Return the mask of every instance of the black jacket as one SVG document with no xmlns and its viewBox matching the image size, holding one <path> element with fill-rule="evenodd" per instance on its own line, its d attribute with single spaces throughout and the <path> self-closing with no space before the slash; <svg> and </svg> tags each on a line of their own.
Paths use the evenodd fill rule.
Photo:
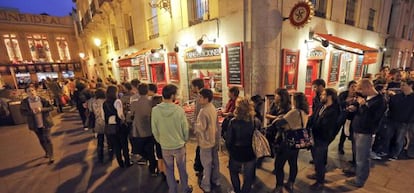
<svg viewBox="0 0 414 193">
<path fill-rule="evenodd" d="M 247 122 L 243 120 L 239 120 L 234 118 L 230 121 L 227 132 L 226 145 L 229 151 L 230 158 L 240 162 L 247 162 L 252 160 L 256 158 L 252 148 L 252 141 L 253 133 L 255 129 L 260 129 L 261 122 L 256 118 L 253 123 L 252 121 Z"/>
<path fill-rule="evenodd" d="M 383 95 L 379 94 L 369 100 L 366 101 L 366 104 L 362 105 L 360 105 L 353 120 L 352 125 L 353 128 L 355 133 L 370 134 L 375 134 L 379 125 L 379 123 L 383 116 L 386 109 L 386 103 L 384 98 Z"/>
<path fill-rule="evenodd" d="M 400 93 L 390 97 L 389 106 L 389 116 L 390 120 L 394 122 L 405 123 L 410 123 L 414 122 L 414 93 L 407 95 L 406 96 L 404 93 Z"/>
<path fill-rule="evenodd" d="M 325 105 L 320 105 L 312 115 L 310 119 L 310 123 L 309 125 L 312 129 L 312 133 L 315 140 L 318 140 L 328 142 L 332 142 L 337 134 L 340 128 L 339 117 L 340 113 L 340 109 L 339 104 L 335 103 L 333 103 L 333 104 L 329 106 L 320 114 L 321 109 Z"/>
</svg>

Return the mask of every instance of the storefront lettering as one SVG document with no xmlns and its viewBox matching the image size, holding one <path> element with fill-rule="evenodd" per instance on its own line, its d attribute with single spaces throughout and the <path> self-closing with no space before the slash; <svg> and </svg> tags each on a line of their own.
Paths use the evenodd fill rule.
<svg viewBox="0 0 414 193">
<path fill-rule="evenodd" d="M 71 24 L 67 24 L 61 20 L 61 18 L 51 16 L 43 15 L 23 14 L 16 12 L 0 11 L 0 22 L 4 21 L 8 22 L 17 23 L 22 23 L 41 24 L 46 24 L 65 25 L 69 25 Z"/>
<path fill-rule="evenodd" d="M 221 53 L 219 48 L 203 48 L 203 49 L 200 53 L 195 50 L 187 52 L 186 55 L 187 59 L 201 58 L 204 57 L 220 56 Z"/>
<path fill-rule="evenodd" d="M 313 59 L 324 60 L 325 58 L 325 50 L 324 52 L 323 48 L 317 48 L 310 50 L 308 54 L 308 59 Z"/>
</svg>

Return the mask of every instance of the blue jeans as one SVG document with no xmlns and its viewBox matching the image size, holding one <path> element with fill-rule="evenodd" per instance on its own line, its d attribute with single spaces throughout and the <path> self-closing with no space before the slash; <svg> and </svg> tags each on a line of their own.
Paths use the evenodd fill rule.
<svg viewBox="0 0 414 193">
<path fill-rule="evenodd" d="M 188 176 L 186 168 L 186 150 L 184 145 L 182 148 L 171 150 L 162 149 L 162 153 L 164 162 L 166 169 L 167 185 L 168 183 L 169 189 L 169 193 L 177 193 L 177 183 L 175 179 L 174 170 L 174 158 L 176 161 L 180 178 L 180 182 L 182 185 L 183 191 L 181 192 L 185 192 L 189 189 L 188 182 Z"/>
<path fill-rule="evenodd" d="M 328 154 L 328 150 L 329 142 L 324 141 L 315 139 L 315 141 L 314 145 L 311 150 L 313 160 L 314 160 L 315 169 L 316 177 L 317 182 L 323 184 L 325 181 L 326 166 L 327 162 Z"/>
<path fill-rule="evenodd" d="M 372 134 L 371 134 L 354 133 L 354 139 L 356 158 L 356 183 L 363 186 L 368 178 L 370 171 L 370 160 L 371 148 L 373 139 Z"/>
<path fill-rule="evenodd" d="M 255 173 L 256 161 L 254 158 L 252 161 L 244 162 L 240 162 L 236 161 L 230 157 L 229 164 L 229 168 L 231 181 L 233 186 L 233 190 L 237 193 L 250 193 L 253 182 L 255 177 Z M 242 166 L 243 168 L 243 174 L 244 182 L 241 188 L 240 184 L 240 181 L 239 174 L 241 171 Z"/>
<path fill-rule="evenodd" d="M 414 157 L 414 124 L 410 122 L 408 130 L 408 135 L 409 143 L 407 153 L 409 157 Z"/>
<path fill-rule="evenodd" d="M 390 157 L 398 157 L 402 150 L 404 145 L 405 139 L 404 139 L 406 135 L 409 128 L 410 124 L 401 123 L 397 122 L 391 122 L 391 124 L 390 125 L 394 135 L 396 136 L 395 145 L 392 146 L 390 154 Z"/>
<path fill-rule="evenodd" d="M 294 183 L 297 175 L 298 169 L 297 163 L 298 157 L 299 149 L 292 149 L 286 146 L 287 145 L 282 145 L 279 151 L 275 152 L 275 161 L 276 181 L 276 187 L 280 187 L 283 186 L 284 174 L 284 167 L 287 161 L 289 165 L 289 175 L 288 182 L 290 182 Z"/>
<path fill-rule="evenodd" d="M 219 174 L 220 176 L 219 169 L 218 146 L 218 145 L 215 146 L 211 148 L 200 148 L 200 158 L 202 165 L 204 169 L 203 172 L 203 176 L 200 187 L 209 192 L 211 189 L 211 182 L 218 184 L 219 182 Z"/>
</svg>

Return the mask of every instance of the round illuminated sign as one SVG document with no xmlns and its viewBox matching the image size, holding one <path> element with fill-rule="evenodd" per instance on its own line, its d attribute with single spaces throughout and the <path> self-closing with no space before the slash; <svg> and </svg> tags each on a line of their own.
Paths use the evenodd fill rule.
<svg viewBox="0 0 414 193">
<path fill-rule="evenodd" d="M 310 3 L 312 2 L 299 2 L 293 7 L 289 15 L 289 19 L 291 24 L 296 27 L 300 28 L 304 26 L 305 24 L 309 22 L 312 17 L 314 13 L 312 4 Z"/>
</svg>

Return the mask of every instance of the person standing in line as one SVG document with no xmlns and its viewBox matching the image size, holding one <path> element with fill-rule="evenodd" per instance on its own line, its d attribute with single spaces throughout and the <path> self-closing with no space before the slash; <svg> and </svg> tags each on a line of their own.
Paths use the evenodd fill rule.
<svg viewBox="0 0 414 193">
<path fill-rule="evenodd" d="M 220 138 L 220 134 L 218 124 L 216 108 L 211 102 L 213 98 L 213 92 L 209 89 L 201 89 L 200 93 L 199 91 L 200 96 L 197 100 L 201 107 L 200 111 L 197 117 L 195 128 L 195 133 L 197 137 L 198 141 L 198 145 L 200 148 L 200 157 L 202 165 L 204 169 L 200 187 L 205 193 L 211 191 L 212 185 L 219 186 L 219 162 L 218 153 Z"/>
<path fill-rule="evenodd" d="M 390 97 L 389 106 L 389 116 L 391 131 L 392 132 L 390 136 L 396 136 L 395 144 L 389 149 L 391 149 L 389 157 L 390 160 L 397 160 L 404 147 L 404 139 L 409 129 L 409 128 L 413 126 L 414 118 L 414 94 L 413 90 L 414 80 L 402 80 L 401 83 L 401 91 L 402 92 Z M 390 140 L 390 138 L 387 139 Z"/>
<path fill-rule="evenodd" d="M 141 155 L 145 160 L 149 160 L 149 169 L 151 176 L 158 176 L 157 166 L 157 162 L 155 158 L 154 150 L 154 146 L 155 140 L 151 130 L 151 114 L 153 106 L 153 102 L 147 97 L 148 89 L 148 85 L 142 82 L 138 87 L 138 92 L 140 95 L 139 99 L 131 104 L 131 113 L 133 117 L 133 121 L 131 133 L 131 136 L 133 140 L 133 153 Z"/>
<path fill-rule="evenodd" d="M 167 182 L 169 189 L 169 193 L 177 193 L 177 184 L 174 173 L 174 160 L 176 161 L 180 178 L 180 183 L 182 186 L 182 192 L 191 193 L 193 190 L 192 186 L 188 186 L 188 176 L 186 166 L 186 152 L 185 145 L 189 138 L 189 128 L 184 110 L 179 106 L 173 103 L 176 99 L 178 87 L 169 83 L 162 90 L 163 102 L 154 107 L 151 114 L 151 122 L 152 132 L 156 141 L 161 145 L 162 153 L 166 169 Z"/>
<path fill-rule="evenodd" d="M 255 171 L 256 157 L 253 151 L 252 144 L 252 139 L 254 131 L 260 129 L 261 125 L 260 121 L 254 117 L 255 114 L 253 102 L 247 98 L 239 97 L 236 102 L 234 113 L 234 118 L 230 120 L 228 127 L 226 142 L 226 146 L 229 152 L 229 164 L 228 166 L 230 174 L 230 178 L 232 183 L 233 189 L 235 193 L 251 193 L 251 187 L 254 181 L 255 175 Z M 240 184 L 239 174 L 243 167 L 243 185 Z"/>
<path fill-rule="evenodd" d="M 323 90 L 325 89 L 326 85 L 325 81 L 322 79 L 316 79 L 312 81 L 312 87 L 315 92 L 315 95 L 313 99 L 312 100 L 312 113 L 315 112 L 316 112 L 317 108 L 321 105 L 320 98 L 320 96 Z"/>
<path fill-rule="evenodd" d="M 103 155 L 104 149 L 104 140 L 105 136 L 104 134 L 105 120 L 105 116 L 103 110 L 103 105 L 105 101 L 106 96 L 105 95 L 105 91 L 101 88 L 100 88 L 95 91 L 95 98 L 91 103 L 91 107 L 90 111 L 92 112 L 95 117 L 95 125 L 94 130 L 97 134 L 97 148 L 98 160 L 100 163 L 104 163 L 104 153 Z"/>
<path fill-rule="evenodd" d="M 224 117 L 224 119 L 221 126 L 222 126 L 222 135 L 225 140 L 226 138 L 226 136 L 228 125 L 230 121 L 234 116 L 233 111 L 234 113 L 236 101 L 238 99 L 240 91 L 239 92 L 239 88 L 234 86 L 229 89 L 228 94 L 229 99 L 228 103 L 227 103 L 224 111 L 218 111 L 218 115 Z"/>
<path fill-rule="evenodd" d="M 312 129 L 314 144 L 311 149 L 312 157 L 314 161 L 315 170 L 315 174 L 306 176 L 310 179 L 316 180 L 316 182 L 309 187 L 313 190 L 321 190 L 324 188 L 325 180 L 326 167 L 328 159 L 328 149 L 329 145 L 335 138 L 339 130 L 339 125 L 338 120 L 340 113 L 340 108 L 338 103 L 337 94 L 336 90 L 332 88 L 327 88 L 321 93 L 320 98 L 321 106 L 312 114 L 309 125 Z"/>
<path fill-rule="evenodd" d="M 338 97 L 341 112 L 340 117 L 341 115 L 340 126 L 342 127 L 341 132 L 340 139 L 338 145 L 338 153 L 342 155 L 345 153 L 343 148 L 344 146 L 345 141 L 347 137 L 346 134 L 345 122 L 348 120 L 348 121 L 352 121 L 355 112 L 351 112 L 353 113 L 347 111 L 347 107 L 351 105 L 356 103 L 356 92 L 357 82 L 353 80 L 348 83 L 348 90 L 346 91 L 341 92 Z M 352 141 L 352 135 L 351 137 L 352 130 L 351 126 L 350 128 L 349 126 L 349 134 L 348 138 Z M 354 154 L 353 152 L 353 156 L 354 158 Z"/>
<path fill-rule="evenodd" d="M 127 138 L 128 132 L 125 126 L 122 125 L 125 123 L 125 117 L 123 111 L 122 101 L 118 97 L 118 90 L 117 86 L 108 86 L 106 93 L 106 100 L 103 105 L 103 107 L 105 118 L 105 122 L 106 128 L 112 127 L 116 130 L 111 132 L 107 128 L 105 132 L 106 132 L 111 145 L 117 159 L 118 165 L 122 168 L 131 166 L 129 154 Z"/>
<path fill-rule="evenodd" d="M 197 118 L 200 111 L 202 105 L 199 103 L 199 99 L 202 98 L 202 97 L 199 92 L 204 88 L 204 83 L 203 79 L 199 78 L 198 78 L 191 80 L 191 90 L 195 96 L 195 106 L 194 117 L 195 119 Z M 203 170 L 203 164 L 201 163 L 200 152 L 200 147 L 198 144 L 196 148 L 196 153 L 193 167 L 195 171 L 198 176 L 202 176 Z M 196 120 L 195 120 L 194 120 L 191 128 L 195 129 Z"/>
<path fill-rule="evenodd" d="M 275 165 L 276 183 L 276 187 L 274 193 L 283 193 L 283 185 L 291 193 L 295 190 L 293 187 L 295 182 L 298 170 L 297 162 L 298 158 L 299 149 L 293 149 L 287 146 L 287 144 L 282 140 L 279 149 L 275 154 Z M 309 107 L 308 103 L 304 94 L 300 92 L 295 92 L 292 97 L 293 108 L 282 117 L 275 119 L 269 129 L 274 131 L 279 130 L 283 131 L 290 130 L 295 130 L 303 128 L 308 122 Z M 290 171 L 288 181 L 286 184 L 283 184 L 284 178 L 284 168 L 286 161 L 288 162 Z"/>
<path fill-rule="evenodd" d="M 370 160 L 371 148 L 373 140 L 373 135 L 375 134 L 378 127 L 381 119 L 386 109 L 386 104 L 385 100 L 383 96 L 377 92 L 373 84 L 370 80 L 366 79 L 362 79 L 358 85 L 358 90 L 364 97 L 357 96 L 358 107 L 353 105 L 349 107 L 350 111 L 356 111 L 356 113 L 352 123 L 352 126 L 354 130 L 353 143 L 356 155 L 356 177 L 352 179 L 346 180 L 346 183 L 352 186 L 357 187 L 363 187 L 365 183 L 369 176 L 370 168 Z"/>
<path fill-rule="evenodd" d="M 24 89 L 27 94 L 29 96 L 22 100 L 20 110 L 22 115 L 26 116 L 29 129 L 35 133 L 42 147 L 45 152 L 45 158 L 49 158 L 49 164 L 55 163 L 54 162 L 53 145 L 50 136 L 51 129 L 53 125 L 52 116 L 51 118 L 50 113 L 53 109 L 53 106 L 45 99 L 37 95 L 37 90 L 33 87 L 28 87 Z"/>
</svg>

